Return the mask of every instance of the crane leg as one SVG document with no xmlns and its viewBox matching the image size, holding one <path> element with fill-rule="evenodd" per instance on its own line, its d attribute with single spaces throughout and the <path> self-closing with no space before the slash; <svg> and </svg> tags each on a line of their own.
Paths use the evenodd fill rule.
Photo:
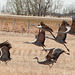
<svg viewBox="0 0 75 75">
<path fill-rule="evenodd" d="M 55 38 L 54 34 L 51 32 L 50 32 L 53 37 L 54 38 Z"/>
<path fill-rule="evenodd" d="M 42 48 L 43 46 L 43 50 L 41 51 L 44 51 L 44 49 L 46 53 L 47 51 L 47 49 L 46 51 L 43 45 Z"/>
<path fill-rule="evenodd" d="M 64 43 L 63 44 L 68 51 L 70 51 Z"/>
</svg>

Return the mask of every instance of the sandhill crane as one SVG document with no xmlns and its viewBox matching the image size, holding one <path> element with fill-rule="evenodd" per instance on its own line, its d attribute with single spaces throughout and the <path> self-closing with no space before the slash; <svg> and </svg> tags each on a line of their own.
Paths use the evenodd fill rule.
<svg viewBox="0 0 75 75">
<path fill-rule="evenodd" d="M 53 30 L 42 22 L 40 22 L 40 25 L 36 26 L 33 24 L 31 24 L 31 25 L 40 29 L 42 29 L 46 31 L 49 31 L 54 38 L 56 37 L 52 34 Z"/>
<path fill-rule="evenodd" d="M 56 38 L 51 38 L 47 36 L 45 37 L 53 40 L 54 40 L 59 43 L 63 44 L 66 48 L 68 50 L 69 52 L 69 50 L 65 44 L 67 42 L 65 42 L 67 35 L 67 34 L 70 30 L 71 28 L 67 22 L 65 21 L 64 20 L 58 30 L 58 33 L 56 37 L 54 36 Z"/>
<path fill-rule="evenodd" d="M 50 49 L 44 49 L 42 50 L 48 51 L 50 52 L 46 55 L 46 59 L 42 61 L 40 61 L 39 62 L 38 57 L 33 58 L 38 60 L 36 61 L 40 64 L 49 65 L 50 68 L 54 63 L 56 63 L 56 62 L 58 58 L 62 53 L 66 53 L 68 55 L 70 54 L 65 52 L 65 51 L 59 48 L 52 48 Z M 50 65 L 51 63 L 51 66 Z"/>
<path fill-rule="evenodd" d="M 11 44 L 7 41 L 2 42 L 4 43 L 0 43 L 0 48 L 4 46 L 7 46 L 9 49 L 12 48 Z"/>
<path fill-rule="evenodd" d="M 68 54 L 66 55 L 70 55 L 71 54 L 67 53 L 63 50 L 59 48 L 53 48 L 49 49 L 44 49 L 45 51 L 49 51 L 49 52 L 46 57 L 46 59 L 50 61 L 50 60 L 54 60 L 56 62 L 59 56 L 63 53 Z"/>
<path fill-rule="evenodd" d="M 31 42 L 23 42 L 26 43 L 33 44 L 38 46 L 42 46 L 44 49 L 45 44 L 44 46 L 45 38 L 45 31 L 41 29 L 40 31 L 39 29 L 39 32 L 35 39 L 35 41 Z"/>
<path fill-rule="evenodd" d="M 6 41 L 2 43 L 0 43 L 0 60 L 6 62 L 7 64 L 7 61 L 11 59 L 10 56 L 10 51 L 9 53 L 10 48 L 12 48 L 11 44 L 7 41 Z"/>
<path fill-rule="evenodd" d="M 60 33 L 67 33 L 71 30 L 71 26 L 64 20 L 63 19 L 61 26 L 59 26 L 58 31 Z"/>
<path fill-rule="evenodd" d="M 55 64 L 56 62 L 52 60 L 47 60 L 47 59 L 40 61 L 39 61 L 38 57 L 33 58 L 38 60 L 36 61 L 40 64 L 47 65 L 50 67 L 53 66 L 54 62 Z"/>
</svg>

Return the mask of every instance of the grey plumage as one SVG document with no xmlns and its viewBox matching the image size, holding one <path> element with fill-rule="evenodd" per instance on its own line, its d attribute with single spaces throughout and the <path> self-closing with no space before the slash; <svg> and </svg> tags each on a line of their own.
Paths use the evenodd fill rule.
<svg viewBox="0 0 75 75">
<path fill-rule="evenodd" d="M 55 38 L 51 38 L 47 36 L 45 37 L 53 40 L 56 40 L 54 41 L 58 42 L 64 45 L 68 51 L 69 51 L 69 50 L 65 44 L 66 43 L 65 39 L 66 41 L 67 34 L 70 30 L 71 28 L 67 25 L 70 25 L 65 21 L 63 21 L 60 27 L 59 27 L 57 36 Z"/>
<path fill-rule="evenodd" d="M 6 62 L 9 60 L 11 60 L 10 55 L 10 51 L 9 53 L 10 48 L 12 48 L 11 44 L 7 41 L 6 41 L 2 43 L 0 43 L 0 60 Z"/>
<path fill-rule="evenodd" d="M 44 49 L 45 51 L 49 51 L 47 55 L 46 54 L 46 59 L 42 61 L 40 61 L 39 62 L 38 57 L 33 58 L 38 60 L 36 61 L 40 64 L 47 65 L 51 66 L 49 65 L 53 66 L 54 62 L 55 64 L 57 60 L 62 53 L 64 53 L 68 55 L 70 54 L 68 53 L 67 53 L 63 50 L 59 48 L 52 48 L 48 49 Z"/>
<path fill-rule="evenodd" d="M 7 46 L 9 49 L 12 48 L 11 44 L 7 41 L 2 42 L 4 43 L 0 43 L 0 48 L 4 46 Z"/>
<path fill-rule="evenodd" d="M 38 60 L 36 61 L 40 64 L 47 65 L 50 67 L 53 66 L 54 62 L 55 64 L 56 62 L 52 60 L 50 61 L 46 59 L 41 61 L 39 61 L 38 57 L 33 58 Z"/>
<path fill-rule="evenodd" d="M 41 28 L 47 31 L 52 32 L 53 32 L 53 30 L 45 24 L 42 22 L 40 22 L 40 25 L 43 27 Z"/>
<path fill-rule="evenodd" d="M 41 29 L 36 37 L 36 40 L 32 42 L 23 42 L 26 43 L 33 44 L 38 46 L 42 46 L 44 49 L 45 44 L 44 46 L 45 38 L 45 31 Z"/>
<path fill-rule="evenodd" d="M 66 34 L 64 33 L 69 33 L 70 29 L 71 31 L 71 26 L 66 26 L 66 29 L 68 29 L 64 32 L 60 31 L 57 33 L 63 33 Z"/>
<path fill-rule="evenodd" d="M 55 39 L 55 37 L 52 32 L 53 32 L 53 30 L 42 22 L 41 21 L 39 26 L 36 26 L 32 24 L 31 25 L 40 29 L 42 29 L 51 33 L 51 34 Z"/>
<path fill-rule="evenodd" d="M 63 53 L 67 54 L 68 55 L 70 54 L 68 53 L 67 53 L 63 50 L 59 48 L 52 48 L 50 49 L 44 49 L 45 51 L 49 51 L 49 52 L 46 57 L 46 59 L 50 61 L 51 60 L 57 61 L 58 57 Z"/>
</svg>

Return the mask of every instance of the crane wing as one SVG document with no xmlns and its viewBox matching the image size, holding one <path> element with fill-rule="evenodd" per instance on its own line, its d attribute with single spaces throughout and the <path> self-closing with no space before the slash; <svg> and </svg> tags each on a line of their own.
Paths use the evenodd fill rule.
<svg viewBox="0 0 75 75">
<path fill-rule="evenodd" d="M 70 26 L 66 26 L 66 29 L 68 29 L 64 32 L 60 31 L 57 33 L 68 33 L 71 29 L 71 27 Z"/>
<path fill-rule="evenodd" d="M 39 31 L 39 35 L 38 33 L 36 42 L 39 43 L 43 44 L 44 46 L 45 38 L 45 31 L 43 30 L 42 29 L 40 33 Z"/>
</svg>

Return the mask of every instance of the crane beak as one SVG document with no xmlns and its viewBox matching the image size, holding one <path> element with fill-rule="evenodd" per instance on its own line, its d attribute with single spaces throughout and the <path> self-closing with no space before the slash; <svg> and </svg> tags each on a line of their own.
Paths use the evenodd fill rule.
<svg viewBox="0 0 75 75">
<path fill-rule="evenodd" d="M 37 59 L 37 57 L 32 58 L 35 59 Z"/>
</svg>

